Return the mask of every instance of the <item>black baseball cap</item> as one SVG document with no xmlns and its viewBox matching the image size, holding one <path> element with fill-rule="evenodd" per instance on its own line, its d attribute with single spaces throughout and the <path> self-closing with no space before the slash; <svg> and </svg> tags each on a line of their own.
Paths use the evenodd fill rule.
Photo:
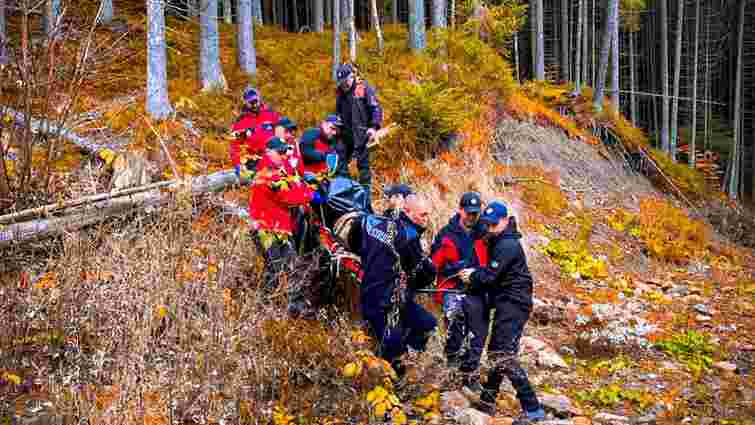
<svg viewBox="0 0 755 425">
<path fill-rule="evenodd" d="M 393 184 L 395 185 L 390 185 L 385 188 L 384 192 L 385 196 L 389 198 L 393 196 L 400 195 L 406 197 L 414 193 L 408 185 L 404 184 Z"/>
<path fill-rule="evenodd" d="M 482 202 L 480 194 L 476 192 L 467 192 L 462 195 L 460 202 L 460 208 L 463 208 L 465 212 L 471 214 L 480 213 L 482 206 Z"/>
<path fill-rule="evenodd" d="M 285 153 L 288 149 L 288 144 L 284 142 L 281 138 L 277 137 L 271 137 L 266 144 L 266 149 L 273 150 L 279 153 Z"/>
</svg>

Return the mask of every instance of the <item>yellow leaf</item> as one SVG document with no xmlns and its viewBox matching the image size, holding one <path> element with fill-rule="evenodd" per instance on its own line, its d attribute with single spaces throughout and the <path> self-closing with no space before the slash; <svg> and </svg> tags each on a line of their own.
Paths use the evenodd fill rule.
<svg viewBox="0 0 755 425">
<path fill-rule="evenodd" d="M 157 308 L 157 314 L 160 319 L 161 319 L 167 316 L 168 312 L 167 308 L 165 306 L 161 305 Z"/>
<path fill-rule="evenodd" d="M 115 152 L 107 148 L 105 148 L 98 151 L 98 153 L 99 157 L 104 161 L 106 165 L 111 165 L 111 164 L 116 156 Z"/>
<path fill-rule="evenodd" d="M 21 378 L 18 376 L 14 374 L 8 372 L 4 372 L 2 376 L 4 380 L 5 380 L 15 385 L 20 385 L 21 383 Z"/>
</svg>

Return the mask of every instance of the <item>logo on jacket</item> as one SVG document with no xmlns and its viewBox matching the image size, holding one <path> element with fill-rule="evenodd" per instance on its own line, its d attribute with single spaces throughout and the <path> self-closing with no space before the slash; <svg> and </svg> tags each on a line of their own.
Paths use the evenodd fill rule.
<svg viewBox="0 0 755 425">
<path fill-rule="evenodd" d="M 381 222 L 373 218 L 368 217 L 365 224 L 366 232 L 369 236 L 379 241 L 388 246 L 392 246 L 392 242 L 388 234 L 384 231 L 376 227 Z"/>
<path fill-rule="evenodd" d="M 494 267 L 494 269 L 499 267 L 500 265 L 501 264 L 496 261 L 492 261 L 490 264 L 493 269 Z"/>
<path fill-rule="evenodd" d="M 272 122 L 263 122 L 265 123 L 261 123 L 261 128 L 266 131 L 273 131 L 274 126 L 273 126 Z"/>
</svg>

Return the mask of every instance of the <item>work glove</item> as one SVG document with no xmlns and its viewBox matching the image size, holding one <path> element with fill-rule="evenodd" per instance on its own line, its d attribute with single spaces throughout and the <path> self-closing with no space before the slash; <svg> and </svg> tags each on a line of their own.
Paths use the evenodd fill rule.
<svg viewBox="0 0 755 425">
<path fill-rule="evenodd" d="M 369 128 L 366 133 L 368 140 L 373 139 L 377 131 L 377 130 L 373 128 Z"/>
<path fill-rule="evenodd" d="M 312 200 L 312 204 L 315 205 L 319 205 L 323 204 L 327 202 L 327 195 L 324 195 L 319 192 L 314 192 L 314 194 Z"/>
<path fill-rule="evenodd" d="M 241 166 L 239 165 L 235 165 L 235 174 L 237 178 L 237 179 L 241 180 Z"/>
</svg>

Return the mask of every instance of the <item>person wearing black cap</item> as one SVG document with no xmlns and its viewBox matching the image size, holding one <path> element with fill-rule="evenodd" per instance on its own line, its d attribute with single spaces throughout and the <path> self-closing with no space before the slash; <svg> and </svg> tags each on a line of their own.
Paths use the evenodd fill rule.
<svg viewBox="0 0 755 425">
<path fill-rule="evenodd" d="M 480 410 L 491 415 L 495 414 L 497 397 L 504 375 L 511 381 L 524 413 L 522 418 L 514 423 L 518 425 L 544 420 L 544 412 L 531 384 L 518 359 L 519 344 L 525 325 L 529 318 L 533 303 L 533 280 L 528 268 L 526 256 L 520 241 L 521 235 L 517 229 L 515 218 L 509 217 L 506 205 L 501 202 L 493 201 L 485 208 L 480 217 L 480 222 L 488 226 L 488 235 L 487 239 L 489 263 L 486 267 L 464 269 L 461 274 L 462 280 L 468 282 L 471 290 L 483 292 L 489 297 L 490 308 L 495 308 L 495 313 L 488 355 L 492 364 L 487 380 L 480 393 L 480 399 L 476 407 Z"/>
<path fill-rule="evenodd" d="M 283 140 L 292 148 L 288 155 L 288 162 L 290 166 L 290 172 L 297 174 L 302 176 L 304 171 L 302 162 L 301 160 L 295 133 L 298 128 L 297 124 L 287 117 L 282 117 L 279 121 L 275 123 L 275 135 Z"/>
<path fill-rule="evenodd" d="M 482 206 L 482 199 L 478 192 L 466 192 L 461 197 L 458 211 L 436 236 L 431 247 L 431 255 L 441 278 L 438 288 L 442 291 L 463 289 L 464 285 L 458 276 L 463 269 L 484 265 L 487 255 L 485 246 L 480 239 L 484 234 L 477 222 Z M 462 374 L 463 384 L 470 391 L 479 391 L 479 372 L 477 372 L 484 346 L 488 322 L 484 313 L 485 309 L 484 300 L 479 294 L 464 294 L 437 292 L 434 297 L 435 302 L 442 305 L 447 331 L 445 351 L 448 365 L 453 368 L 457 366 Z M 469 337 L 469 349 L 463 353 L 463 343 Z"/>
<path fill-rule="evenodd" d="M 414 193 L 408 185 L 404 184 L 396 184 L 387 186 L 384 190 L 384 194 L 388 201 L 388 208 L 383 213 L 384 216 L 398 219 L 403 208 L 406 198 L 410 195 Z"/>
<path fill-rule="evenodd" d="M 382 126 L 383 112 L 374 89 L 365 81 L 358 77 L 356 70 L 352 64 L 346 63 L 339 66 L 336 73 L 337 85 L 336 111 L 343 121 L 343 141 L 338 145 L 339 163 L 339 174 L 349 176 L 348 167 L 353 155 L 356 155 L 357 165 L 359 172 L 359 183 L 366 186 L 368 195 L 371 182 L 368 145 L 370 140 Z"/>
<path fill-rule="evenodd" d="M 310 128 L 304 131 L 299 143 L 304 166 L 304 171 L 316 174 L 324 173 L 328 170 L 327 159 L 327 155 L 336 154 L 336 145 L 338 136 L 343 123 L 340 116 L 336 114 L 330 114 L 323 120 L 317 128 Z"/>
</svg>

